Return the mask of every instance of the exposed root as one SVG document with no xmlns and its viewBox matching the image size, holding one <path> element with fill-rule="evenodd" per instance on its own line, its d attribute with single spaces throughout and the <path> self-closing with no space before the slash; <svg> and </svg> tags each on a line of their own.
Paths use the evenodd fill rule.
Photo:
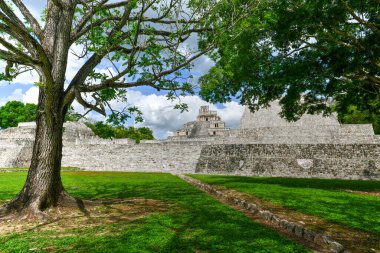
<svg viewBox="0 0 380 253">
<path fill-rule="evenodd" d="M 92 227 L 122 222 L 127 222 L 142 218 L 150 214 L 162 212 L 175 208 L 174 206 L 157 200 L 147 199 L 103 199 L 95 201 L 83 201 L 83 210 L 77 206 L 59 206 L 47 209 L 43 213 L 43 219 L 33 216 L 21 216 L 17 215 L 13 216 L 8 215 L 6 219 L 0 219 L 0 236 L 12 233 L 20 233 L 30 231 L 43 231 L 47 230 L 62 231 L 62 236 L 68 233 L 72 233 L 69 229 L 85 227 Z M 69 205 L 74 203 L 69 199 Z"/>
<path fill-rule="evenodd" d="M 48 215 L 46 210 L 50 210 L 52 208 L 70 208 L 77 209 L 83 212 L 86 212 L 85 205 L 91 206 L 92 202 L 90 201 L 84 201 L 75 198 L 71 196 L 67 193 L 63 191 L 60 195 L 57 202 L 53 204 L 51 204 L 49 208 L 44 208 L 45 202 L 40 198 L 36 198 L 32 200 L 24 201 L 22 198 L 18 197 L 6 203 L 0 207 L 0 221 L 5 220 L 13 219 L 22 220 L 40 220 L 49 219 L 49 215 Z"/>
<path fill-rule="evenodd" d="M 31 205 L 26 208 L 25 208 L 20 211 L 19 210 L 14 208 L 14 206 L 12 202 L 4 204 L 1 208 L 0 206 L 0 222 L 1 222 L 5 220 L 21 220 L 40 219 L 44 219 L 46 216 L 43 211 L 37 210 L 39 209 L 34 206 L 36 205 Z"/>
</svg>

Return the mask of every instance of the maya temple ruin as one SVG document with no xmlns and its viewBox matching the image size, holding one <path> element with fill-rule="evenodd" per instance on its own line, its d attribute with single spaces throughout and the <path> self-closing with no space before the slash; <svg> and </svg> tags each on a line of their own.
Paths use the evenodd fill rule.
<svg viewBox="0 0 380 253">
<path fill-rule="evenodd" d="M 183 173 L 202 173 L 288 177 L 380 180 L 380 136 L 374 134 L 371 124 L 352 125 L 339 123 L 335 115 L 325 117 L 318 115 L 304 115 L 299 121 L 289 122 L 281 118 L 278 113 L 282 110 L 276 100 L 267 108 L 263 108 L 252 114 L 246 107 L 238 129 L 228 129 L 222 119 L 224 115 L 217 115 L 216 111 L 210 111 L 208 106 L 202 106 L 195 121 L 186 124 L 166 140 L 142 141 L 138 144 L 128 139 L 102 139 L 95 136 L 92 131 L 82 123 L 74 122 L 65 123 L 64 129 L 63 166 L 72 166 L 87 170 L 98 170 Z M 34 139 L 35 123 L 20 123 L 18 127 L 0 130 L 0 168 L 19 167 L 29 166 Z"/>
</svg>

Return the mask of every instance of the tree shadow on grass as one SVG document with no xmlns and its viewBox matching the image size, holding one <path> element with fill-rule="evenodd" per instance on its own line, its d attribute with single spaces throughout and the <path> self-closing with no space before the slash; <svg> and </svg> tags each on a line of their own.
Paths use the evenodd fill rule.
<svg viewBox="0 0 380 253">
<path fill-rule="evenodd" d="M 226 187 L 244 193 L 256 196 L 268 201 L 273 202 L 286 208 L 307 214 L 317 216 L 325 220 L 350 227 L 359 229 L 376 234 L 380 234 L 380 198 L 372 196 L 367 196 L 354 194 L 341 191 L 341 189 L 347 189 L 376 190 L 380 182 L 370 181 L 327 180 L 319 179 L 305 179 L 283 178 L 265 178 L 230 176 L 204 175 L 192 175 L 193 177 L 201 180 L 207 183 Z"/>
<path fill-rule="evenodd" d="M 88 210 L 92 219 L 94 211 L 107 212 L 114 214 L 105 218 L 100 217 L 102 223 L 91 222 L 82 227 L 72 214 L 54 225 L 53 229 L 47 227 L 25 233 L 0 237 L 0 251 L 9 252 L 22 252 L 27 251 L 31 248 L 41 252 L 55 251 L 60 252 L 94 252 L 308 252 L 304 247 L 284 238 L 272 230 L 264 227 L 254 222 L 243 214 L 221 203 L 178 178 L 168 174 L 137 173 L 63 173 L 63 179 L 66 190 L 73 196 L 77 198 L 98 201 L 107 199 L 99 210 Z M 124 218 L 119 217 L 126 206 L 133 208 L 141 207 L 140 211 L 128 211 Z M 165 205 L 165 209 L 160 211 L 160 206 L 143 203 L 148 199 Z M 147 209 L 151 210 L 137 219 L 132 218 Z M 113 201 L 120 201 L 127 205 L 115 206 Z M 80 212 L 80 219 L 89 220 L 84 213 Z M 132 204 L 134 200 L 141 200 L 141 203 Z"/>
<path fill-rule="evenodd" d="M 138 182 L 127 180 L 123 183 L 117 182 L 106 182 L 86 185 L 83 189 L 79 188 L 71 194 L 89 199 L 93 199 L 99 196 L 110 198 L 124 199 L 133 198 L 147 198 L 158 199 L 172 204 L 178 207 L 163 214 L 150 216 L 142 220 L 133 222 L 134 225 L 124 231 L 121 236 L 124 241 L 132 241 L 138 244 L 143 253 L 144 250 L 154 252 L 195 252 L 199 251 L 222 252 L 306 252 L 304 248 L 280 236 L 276 232 L 254 222 L 242 214 L 223 204 L 179 179 L 170 175 L 162 175 L 156 177 L 152 176 Z M 115 238 L 115 245 L 120 245 L 120 240 Z M 136 241 L 136 234 L 141 240 Z"/>
<path fill-rule="evenodd" d="M 296 188 L 311 188 L 331 190 L 345 190 L 368 191 L 380 191 L 380 181 L 351 180 L 327 179 L 316 179 L 294 178 L 261 177 L 253 177 L 233 176 L 211 175 L 189 175 L 202 180 L 206 180 L 208 183 L 215 184 L 237 184 L 241 183 L 258 184 L 273 184 L 282 186 L 287 187 Z"/>
</svg>

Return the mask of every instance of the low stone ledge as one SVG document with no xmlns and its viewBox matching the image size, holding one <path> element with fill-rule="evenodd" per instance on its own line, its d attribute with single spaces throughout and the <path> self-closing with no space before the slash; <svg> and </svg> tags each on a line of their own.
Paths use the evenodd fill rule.
<svg viewBox="0 0 380 253">
<path fill-rule="evenodd" d="M 264 210 L 259 206 L 254 203 L 250 203 L 243 199 L 238 198 L 230 196 L 210 185 L 202 182 L 201 181 L 187 176 L 182 174 L 177 175 L 177 176 L 189 183 L 207 192 L 212 195 L 219 197 L 225 200 L 227 203 L 239 206 L 249 211 L 254 214 L 258 215 L 262 218 L 271 223 L 285 230 L 289 233 L 297 237 L 324 247 L 328 247 L 331 252 L 337 253 L 350 252 L 345 250 L 344 246 L 322 232 L 317 232 L 304 227 L 303 225 L 286 220 L 279 217 L 268 210 Z"/>
</svg>

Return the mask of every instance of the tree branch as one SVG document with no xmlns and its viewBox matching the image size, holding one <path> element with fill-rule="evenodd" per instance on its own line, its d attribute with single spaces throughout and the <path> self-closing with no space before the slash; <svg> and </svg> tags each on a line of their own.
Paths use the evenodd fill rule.
<svg viewBox="0 0 380 253">
<path fill-rule="evenodd" d="M 0 49 L 0 58 L 5 60 L 8 61 L 15 63 L 21 64 L 29 66 L 32 66 L 26 62 L 23 58 L 19 57 L 19 56 L 4 50 Z"/>
<path fill-rule="evenodd" d="M 43 38 L 43 32 L 38 22 L 34 17 L 23 3 L 21 0 L 12 0 L 12 1 L 17 7 L 28 22 L 30 24 L 33 31 L 41 41 Z"/>
<path fill-rule="evenodd" d="M 71 104 L 75 97 L 76 87 L 84 83 L 86 79 L 91 72 L 101 61 L 105 55 L 106 53 L 101 54 L 95 53 L 86 62 L 77 73 L 72 80 L 67 88 L 65 92 L 63 103 L 63 107 L 64 106 Z"/>
<path fill-rule="evenodd" d="M 4 16 L 5 18 L 4 14 L 14 22 L 16 24 L 17 24 L 18 29 L 25 30 L 26 30 L 26 28 L 22 21 L 16 16 L 11 8 L 6 4 L 4 0 L 0 0 L 0 9 L 5 13 L 0 15 Z"/>
<path fill-rule="evenodd" d="M 79 94 L 87 92 L 95 92 L 107 88 L 126 88 L 146 85 L 161 90 L 179 90 L 183 88 L 168 84 L 175 81 L 164 79 L 165 85 L 156 84 L 166 76 L 171 74 L 187 66 L 194 60 L 212 49 L 213 47 L 208 48 L 186 59 L 184 56 L 180 63 L 172 62 L 173 66 L 165 70 L 161 67 L 152 69 L 153 74 L 145 80 L 141 79 L 135 82 L 126 82 L 119 80 L 129 73 L 136 63 L 136 59 L 139 59 L 140 53 L 149 48 L 149 43 L 144 42 L 147 36 L 151 36 L 156 39 L 157 43 L 164 42 L 163 47 L 175 53 L 178 46 L 193 33 L 198 33 L 211 30 L 199 28 L 195 26 L 181 30 L 179 33 L 169 30 L 174 27 L 168 27 L 155 30 L 142 27 L 142 23 L 153 23 L 171 25 L 176 25 L 179 30 L 178 24 L 197 24 L 201 22 L 192 18 L 196 17 L 189 15 L 189 20 L 178 20 L 178 15 L 176 20 L 170 20 L 165 18 L 170 14 L 170 10 L 180 0 L 171 0 L 169 10 L 165 10 L 165 13 L 158 13 L 158 17 L 150 18 L 145 14 L 156 1 L 141 1 L 141 6 L 136 16 L 131 17 L 131 10 L 128 5 L 129 0 L 117 3 L 105 4 L 107 1 L 103 0 L 96 6 L 91 8 L 88 13 L 84 15 L 71 35 L 71 43 L 73 43 L 78 39 L 96 27 L 100 26 L 105 22 L 112 21 L 113 28 L 109 31 L 106 30 L 109 43 L 102 49 L 97 50 L 82 67 L 66 89 L 63 105 L 69 104 L 76 98 L 82 105 L 100 113 L 98 106 L 105 101 L 100 101 L 95 105 L 88 103 Z M 123 54 L 128 55 L 128 62 L 124 69 L 119 71 L 116 67 L 118 73 L 109 79 L 98 84 L 85 83 L 90 74 L 106 55 L 113 52 L 123 52 Z M 89 23 L 93 16 L 100 10 L 124 7 L 125 7 L 124 13 L 120 15 L 116 15 L 101 17 L 91 23 Z M 132 32 L 129 30 L 123 31 L 123 27 L 130 21 L 137 21 Z M 177 39 L 173 43 L 171 38 L 174 34 Z M 116 38 L 114 35 L 121 31 Z M 85 6 L 86 3 L 81 3 Z"/>
<path fill-rule="evenodd" d="M 347 11 L 356 21 L 370 29 L 375 33 L 379 35 L 380 35 L 380 30 L 376 25 L 376 24 L 369 22 L 365 20 L 364 20 L 358 16 L 355 12 L 348 4 L 345 0 L 340 0 L 343 6 Z"/>
<path fill-rule="evenodd" d="M 104 4 L 108 2 L 108 0 L 103 0 L 100 2 L 86 13 L 78 23 L 76 27 L 73 31 L 71 37 L 75 37 L 79 38 L 79 37 L 75 35 L 78 34 L 86 25 L 96 13 L 98 10 L 102 9 L 103 11 L 104 7 L 105 9 Z M 72 42 L 76 41 L 72 39 L 71 39 Z"/>
<path fill-rule="evenodd" d="M 135 82 L 127 82 L 129 83 L 115 81 L 119 75 L 111 79 L 105 81 L 99 84 L 90 86 L 81 86 L 80 89 L 81 92 L 93 92 L 101 90 L 105 88 L 127 88 L 146 85 L 158 89 L 165 89 L 165 87 L 161 87 L 155 84 L 158 81 L 163 77 L 173 73 L 181 69 L 189 64 L 196 59 L 213 49 L 213 46 L 212 46 L 196 54 L 188 59 L 184 62 L 170 69 L 161 72 L 157 74 L 152 78 L 147 80 L 139 80 Z"/>
<path fill-rule="evenodd" d="M 79 103 L 86 108 L 88 108 L 99 113 L 104 116 L 106 116 L 106 114 L 104 106 L 100 103 L 96 103 L 96 105 L 91 104 L 84 100 L 79 91 L 75 91 L 75 97 L 78 102 Z M 100 107 L 97 107 L 98 106 Z"/>
<path fill-rule="evenodd" d="M 28 50 L 30 54 L 36 57 L 38 56 L 42 62 L 43 62 L 47 65 L 51 65 L 46 55 L 44 50 L 40 44 L 25 30 L 0 12 L 0 20 L 4 22 L 0 24 L 0 31 L 6 33 L 14 38 Z"/>
<path fill-rule="evenodd" d="M 36 65 L 40 62 L 38 60 L 34 59 L 15 47 L 4 39 L 0 37 L 0 45 L 1 43 L 4 47 L 13 52 L 13 53 L 17 58 L 21 60 L 23 64 L 28 65 Z M 21 63 L 20 61 L 19 63 Z"/>
</svg>

